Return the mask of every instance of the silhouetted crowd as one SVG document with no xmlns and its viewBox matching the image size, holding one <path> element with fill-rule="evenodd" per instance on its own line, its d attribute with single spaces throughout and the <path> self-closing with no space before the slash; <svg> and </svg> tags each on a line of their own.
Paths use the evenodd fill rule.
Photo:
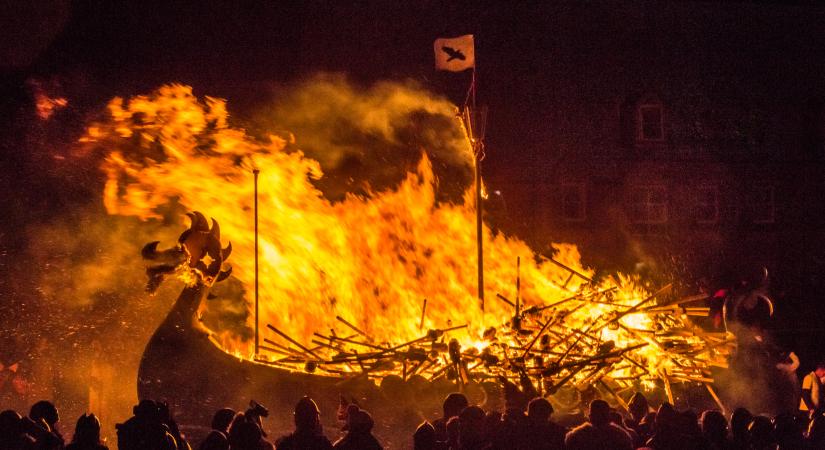
<svg viewBox="0 0 825 450">
<path fill-rule="evenodd" d="M 554 422 L 552 404 L 542 396 L 532 399 L 523 407 L 508 406 L 505 412 L 487 411 L 470 403 L 462 393 L 452 393 L 443 401 L 443 416 L 431 423 L 424 421 L 414 432 L 410 443 L 415 450 L 476 450 L 499 449 L 535 450 L 634 450 L 794 450 L 825 449 L 825 415 L 815 413 L 809 415 L 781 414 L 773 418 L 752 414 L 744 408 L 735 409 L 728 420 L 721 411 L 709 410 L 698 415 L 691 410 L 679 411 L 667 402 L 654 411 L 641 393 L 636 393 L 627 406 L 627 414 L 621 414 L 602 400 L 592 400 L 582 423 L 570 429 Z M 374 422 L 370 414 L 355 404 L 342 405 L 337 414 L 346 434 L 333 444 L 324 434 L 318 405 L 308 397 L 303 397 L 294 408 L 294 431 L 271 442 L 264 431 L 263 418 L 268 416 L 267 409 L 253 401 L 244 413 L 225 408 L 214 413 L 209 434 L 199 446 L 198 450 L 305 450 L 328 449 L 355 450 L 381 450 L 382 446 L 372 433 Z M 0 413 L 0 450 L 109 450 L 101 440 L 99 419 L 93 414 L 85 414 L 77 420 L 71 442 L 67 444 L 58 429 L 59 416 L 57 408 L 50 402 L 41 400 L 33 405 L 25 418 L 11 409 Z M 133 408 L 133 417 L 116 426 L 118 449 L 123 450 L 193 450 L 183 436 L 165 403 L 143 400 Z"/>
</svg>

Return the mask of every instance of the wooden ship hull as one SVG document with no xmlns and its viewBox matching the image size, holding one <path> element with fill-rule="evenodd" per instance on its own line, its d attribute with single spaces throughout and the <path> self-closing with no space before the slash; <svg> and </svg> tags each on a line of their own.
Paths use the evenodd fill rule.
<svg viewBox="0 0 825 450">
<path fill-rule="evenodd" d="M 319 404 L 325 430 L 337 430 L 341 425 L 335 418 L 342 396 L 350 401 L 354 399 L 364 408 L 381 417 L 381 427 L 376 427 L 375 433 L 386 442 L 409 438 L 397 434 L 399 430 L 410 430 L 423 420 L 439 416 L 442 398 L 457 387 L 451 383 L 430 383 L 420 379 L 404 383 L 398 376 L 395 383 L 384 383 L 380 386 L 363 374 L 344 377 L 293 371 L 231 355 L 219 348 L 199 323 L 195 315 L 209 288 L 200 283 L 183 290 L 169 314 L 150 339 L 143 353 L 138 372 L 138 398 L 168 402 L 177 422 L 188 437 L 197 442 L 208 433 L 213 414 L 220 408 L 228 407 L 243 412 L 252 399 L 270 408 L 270 416 L 264 420 L 264 428 L 280 433 L 293 428 L 292 408 L 302 396 L 309 395 Z"/>
</svg>

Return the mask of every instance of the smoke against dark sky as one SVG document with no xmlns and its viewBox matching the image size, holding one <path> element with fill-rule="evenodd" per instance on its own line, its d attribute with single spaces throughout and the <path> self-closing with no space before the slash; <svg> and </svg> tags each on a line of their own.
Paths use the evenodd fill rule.
<svg viewBox="0 0 825 450">
<path fill-rule="evenodd" d="M 342 74 L 317 74 L 304 81 L 274 88 L 270 104 L 254 114 L 253 123 L 270 133 L 273 125 L 293 138 L 295 147 L 320 163 L 324 176 L 317 183 L 328 198 L 341 199 L 345 193 L 363 194 L 376 190 L 381 191 L 395 186 L 419 163 L 422 153 L 427 153 L 440 180 L 439 195 L 446 199 L 459 200 L 472 181 L 472 155 L 457 118 L 457 107 L 446 99 L 427 91 L 418 83 L 410 81 L 380 82 L 370 85 L 355 85 Z"/>
</svg>

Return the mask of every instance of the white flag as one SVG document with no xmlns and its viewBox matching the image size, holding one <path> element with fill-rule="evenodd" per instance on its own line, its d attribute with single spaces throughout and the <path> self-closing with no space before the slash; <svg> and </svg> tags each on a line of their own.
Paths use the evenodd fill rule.
<svg viewBox="0 0 825 450">
<path fill-rule="evenodd" d="M 445 70 L 455 72 L 463 71 L 467 69 L 475 67 L 474 46 L 474 42 L 473 35 L 465 35 L 454 38 L 442 38 L 436 39 L 434 43 L 435 61 L 435 66 L 437 70 Z"/>
</svg>

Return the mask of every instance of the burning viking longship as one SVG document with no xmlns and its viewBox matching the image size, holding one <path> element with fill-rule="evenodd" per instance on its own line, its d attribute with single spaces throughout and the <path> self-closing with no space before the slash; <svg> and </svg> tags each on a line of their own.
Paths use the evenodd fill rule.
<svg viewBox="0 0 825 450">
<path fill-rule="evenodd" d="M 207 423 L 211 412 L 223 406 L 237 404 L 239 398 L 265 399 L 276 404 L 289 404 L 298 393 L 311 395 L 324 404 L 335 405 L 339 396 L 352 398 L 368 405 L 389 400 L 402 407 L 424 407 L 447 389 L 476 390 L 484 396 L 496 395 L 499 381 L 514 388 L 522 402 L 536 395 L 554 395 L 564 388 L 596 385 L 620 405 L 626 406 L 622 394 L 635 385 L 629 378 L 615 375 L 633 367 L 649 373 L 633 352 L 653 344 L 681 367 L 658 374 L 671 396 L 671 381 L 710 383 L 708 364 L 725 365 L 724 359 L 704 360 L 701 355 L 715 352 L 684 337 L 700 334 L 710 342 L 711 334 L 683 327 L 657 331 L 634 328 L 621 322 L 624 317 L 642 312 L 650 316 L 665 315 L 665 323 L 678 321 L 678 313 L 702 315 L 706 310 L 684 306 L 704 297 L 697 296 L 663 304 L 650 304 L 656 294 L 620 309 L 583 329 L 563 327 L 564 317 L 589 304 L 608 301 L 610 290 L 582 293 L 554 304 L 517 310 L 498 337 L 496 328 L 488 328 L 483 337 L 490 343 L 483 350 L 463 348 L 457 339 L 445 339 L 449 332 L 465 326 L 429 331 L 420 338 L 397 345 L 375 345 L 361 329 L 339 317 L 355 334 L 348 337 L 319 334 L 314 348 L 306 347 L 274 327 L 269 327 L 293 345 L 281 345 L 268 339 L 267 351 L 282 355 L 276 359 L 258 358 L 252 361 L 227 354 L 199 321 L 197 312 L 213 284 L 228 278 L 232 270 L 223 268 L 231 253 L 231 244 L 221 249 L 219 224 L 213 218 L 211 226 L 200 212 L 190 213 L 191 225 L 180 237 L 176 246 L 159 252 L 157 240 L 146 245 L 141 254 L 149 262 L 147 291 L 154 292 L 167 274 L 177 274 L 188 281 L 169 314 L 150 339 L 140 364 L 138 384 L 140 398 L 169 400 L 184 423 Z M 618 347 L 614 340 L 596 340 L 593 328 L 622 329 L 639 336 L 640 343 Z M 579 304 L 564 311 L 557 307 L 564 301 Z M 712 342 L 719 348 L 728 344 L 726 336 Z M 446 385 L 430 384 L 437 380 L 447 381 Z M 708 391 L 716 396 L 709 383 Z M 368 349 L 360 354 L 356 348 Z"/>
<path fill-rule="evenodd" d="M 476 255 L 475 212 L 471 202 L 436 202 L 436 178 L 427 156 L 392 189 L 330 202 L 312 182 L 323 177 L 319 164 L 278 137 L 256 138 L 228 124 L 225 102 L 215 99 L 198 100 L 186 86 L 166 86 L 149 96 L 112 100 L 107 118 L 91 126 L 81 142 L 106 152 L 104 202 L 109 213 L 176 222 L 177 208 L 208 208 L 212 226 L 201 213 L 190 214 L 192 225 L 171 250 L 159 252 L 156 242 L 144 248 L 152 289 L 168 274 L 184 281 L 183 292 L 146 347 L 140 370 L 139 397 L 168 399 L 183 422 L 205 424 L 214 410 L 249 398 L 279 406 L 284 426 L 290 421 L 287 407 L 306 393 L 318 398 L 326 411 L 337 406 L 340 394 L 375 411 L 383 408 L 428 413 L 447 391 L 459 389 L 492 406 L 503 383 L 505 392 L 549 396 L 559 410 L 575 406 L 580 398 L 595 394 L 623 406 L 635 390 L 653 389 L 672 398 L 676 382 L 699 386 L 713 399 L 713 367 L 725 367 L 736 339 L 730 332 L 705 330 L 693 320 L 708 314 L 703 295 L 679 296 L 667 286 L 648 291 L 633 277 L 619 275 L 594 278 L 594 271 L 584 266 L 574 245 L 556 244 L 552 255 L 537 255 L 524 242 L 483 227 L 485 308 L 478 306 L 476 269 L 468 255 Z M 251 224 L 252 180 L 255 170 L 261 174 L 261 201 L 266 210 L 261 227 L 261 315 L 258 324 L 245 315 L 244 326 L 261 324 L 259 347 L 247 336 L 205 326 L 198 314 L 210 311 L 209 290 L 220 280 L 242 286 L 234 300 L 246 309 L 253 287 L 255 251 Z M 393 109 L 453 120 L 454 110 L 448 101 L 416 100 L 422 94 L 391 95 Z M 451 152 L 470 151 L 458 124 L 445 135 Z M 232 272 L 228 274 L 229 247 L 221 247 L 221 234 L 232 241 Z M 386 114 L 373 114 L 370 124 L 383 131 Z"/>
</svg>

